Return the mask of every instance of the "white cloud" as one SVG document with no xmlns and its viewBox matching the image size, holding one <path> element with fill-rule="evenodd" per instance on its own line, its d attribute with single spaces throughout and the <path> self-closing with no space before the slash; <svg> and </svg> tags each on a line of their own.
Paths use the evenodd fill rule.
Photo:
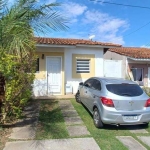
<svg viewBox="0 0 150 150">
<path fill-rule="evenodd" d="M 89 25 L 91 28 L 89 32 L 96 35 L 97 40 L 108 42 L 112 42 L 122 44 L 124 44 L 123 36 L 118 34 L 123 32 L 128 29 L 129 25 L 127 21 L 122 19 L 113 17 L 106 13 L 102 13 L 98 11 L 94 11 L 94 10 L 92 11 L 87 11 L 85 14 L 85 18 L 83 20 L 84 23 Z"/>
<path fill-rule="evenodd" d="M 68 2 L 68 3 L 63 5 L 63 9 L 66 13 L 67 14 L 74 17 L 81 15 L 82 15 L 87 8 L 86 6 L 77 4 L 77 3 L 72 2 Z"/>
<path fill-rule="evenodd" d="M 101 13 L 97 11 L 87 11 L 85 14 L 85 18 L 84 19 L 85 23 L 99 23 L 101 21 L 102 22 L 104 22 L 108 19 L 105 19 L 109 17 L 109 15 L 105 13 Z"/>
<path fill-rule="evenodd" d="M 87 8 L 87 6 L 78 4 L 79 3 L 69 2 L 70 1 L 66 2 L 66 3 L 61 5 L 63 13 L 64 14 L 65 14 L 67 18 L 68 18 L 70 23 L 74 23 L 78 21 L 78 17 L 82 15 L 85 11 Z"/>
<path fill-rule="evenodd" d="M 101 40 L 107 42 L 117 43 L 120 44 L 124 44 L 124 41 L 122 36 L 117 36 L 114 34 L 109 34 L 107 35 L 102 36 L 104 37 L 100 37 Z"/>
<path fill-rule="evenodd" d="M 103 22 L 103 24 L 98 27 L 99 31 L 102 32 L 106 32 L 109 33 L 107 32 L 114 33 L 118 32 L 119 28 L 125 26 L 126 25 L 126 21 L 118 19 L 111 19 L 109 20 L 105 20 L 107 21 Z"/>
</svg>

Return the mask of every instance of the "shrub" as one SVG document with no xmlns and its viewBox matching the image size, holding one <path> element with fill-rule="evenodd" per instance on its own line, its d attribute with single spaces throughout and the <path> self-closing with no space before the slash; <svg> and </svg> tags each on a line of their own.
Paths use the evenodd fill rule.
<svg viewBox="0 0 150 150">
<path fill-rule="evenodd" d="M 18 118 L 21 116 L 23 107 L 24 107 L 30 98 L 32 93 L 32 89 L 31 84 L 33 83 L 35 70 L 35 63 L 34 59 L 36 58 L 34 55 L 23 59 L 21 59 L 25 61 L 18 61 L 21 60 L 16 57 L 18 56 L 14 56 L 9 54 L 4 54 L 4 55 L 0 61 L 0 70 L 5 79 L 5 93 L 4 97 L 2 101 L 3 105 L 2 106 L 2 122 L 11 121 L 14 119 L 12 118 Z"/>
<path fill-rule="evenodd" d="M 148 96 L 150 97 L 150 87 L 143 87 L 143 89 Z"/>
</svg>

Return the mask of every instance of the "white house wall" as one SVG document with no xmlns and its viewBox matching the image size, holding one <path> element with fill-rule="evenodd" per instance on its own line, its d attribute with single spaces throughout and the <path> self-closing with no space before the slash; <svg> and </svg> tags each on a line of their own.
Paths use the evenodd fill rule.
<svg viewBox="0 0 150 150">
<path fill-rule="evenodd" d="M 64 66 L 65 72 L 65 84 L 70 85 L 70 88 L 72 88 L 72 92 L 75 93 L 76 93 L 79 84 L 82 80 L 83 82 L 87 79 L 86 78 L 78 79 L 72 78 L 72 54 L 94 54 L 95 56 L 95 76 L 103 76 L 103 49 L 97 48 L 77 47 L 75 48 L 71 48 L 73 49 L 68 48 L 68 50 L 66 47 L 65 52 L 65 56 L 63 57 L 65 57 L 64 61 L 65 65 L 64 63 L 65 68 Z"/>
<path fill-rule="evenodd" d="M 33 95 L 36 96 L 47 96 L 47 80 L 46 61 L 46 56 L 50 56 L 53 52 L 53 56 L 58 56 L 62 56 L 63 60 L 62 62 L 63 70 L 62 69 L 63 74 L 62 78 L 64 78 L 64 82 L 63 80 L 62 85 L 63 91 L 62 89 L 62 94 L 67 94 L 67 92 L 72 93 L 76 93 L 78 86 L 79 82 L 84 81 L 88 78 L 72 78 L 72 55 L 75 54 L 90 54 L 94 55 L 95 59 L 95 76 L 103 76 L 103 48 L 95 48 L 89 47 L 91 48 L 85 47 L 73 47 L 63 48 L 41 47 L 37 47 L 37 53 L 39 57 L 40 65 L 40 69 L 39 73 L 36 73 L 36 79 L 34 80 L 33 87 Z M 45 54 L 44 59 L 42 59 L 42 54 Z M 70 88 L 71 89 L 67 89 L 68 85 Z M 54 54 L 55 52 L 55 55 Z"/>
<path fill-rule="evenodd" d="M 121 73 L 121 77 L 124 78 L 126 78 L 126 56 L 121 55 L 114 52 L 108 51 L 107 50 L 104 54 L 104 57 L 103 55 L 104 60 L 108 61 L 106 60 L 112 60 L 112 63 L 114 61 L 118 61 L 118 60 L 122 61 L 121 64 L 122 64 L 121 67 L 121 71 L 120 69 Z"/>
</svg>

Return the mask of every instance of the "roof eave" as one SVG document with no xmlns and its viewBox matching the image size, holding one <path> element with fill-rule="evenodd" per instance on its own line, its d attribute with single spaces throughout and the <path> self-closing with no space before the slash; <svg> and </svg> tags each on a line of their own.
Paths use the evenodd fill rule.
<svg viewBox="0 0 150 150">
<path fill-rule="evenodd" d="M 51 44 L 36 44 L 37 47 L 54 47 L 67 48 L 75 48 L 77 46 L 73 45 L 59 45 L 53 44 L 55 45 Z"/>
<path fill-rule="evenodd" d="M 128 58 L 135 61 L 150 61 L 150 58 L 146 59 L 148 58 L 139 58 L 127 57 Z"/>
<path fill-rule="evenodd" d="M 84 46 L 89 47 L 103 48 L 113 48 L 120 47 L 118 46 L 112 45 L 114 46 L 110 45 L 96 45 L 82 44 L 78 44 L 75 46 L 86 47 Z"/>
<path fill-rule="evenodd" d="M 82 47 L 90 47 L 103 48 L 115 48 L 120 46 L 117 46 L 113 45 L 115 46 L 101 45 L 93 45 L 83 44 L 69 45 L 64 45 L 60 44 L 62 45 L 54 44 L 36 44 L 37 47 L 57 47 L 70 48 L 68 47 L 73 48 L 74 48 L 78 46 L 79 48 L 79 46 Z"/>
</svg>

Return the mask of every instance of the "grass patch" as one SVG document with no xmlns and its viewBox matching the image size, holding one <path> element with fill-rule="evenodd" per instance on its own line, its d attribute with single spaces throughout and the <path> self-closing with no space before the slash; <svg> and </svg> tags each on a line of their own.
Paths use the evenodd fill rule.
<svg viewBox="0 0 150 150">
<path fill-rule="evenodd" d="M 58 139 L 67 138 L 69 137 L 68 133 L 66 129 L 66 126 L 64 122 L 64 118 L 63 117 L 60 109 L 58 103 L 58 101 L 54 100 L 46 100 L 41 102 L 41 108 L 39 116 L 39 123 L 37 129 L 36 139 L 38 140 L 47 139 Z"/>
<path fill-rule="evenodd" d="M 101 149 L 102 150 L 129 150 L 115 137 L 118 136 L 131 136 L 137 140 L 144 146 L 148 149 L 150 149 L 150 148 L 139 140 L 138 140 L 136 136 L 150 136 L 150 134 L 149 133 L 145 134 L 136 134 L 129 132 L 129 130 L 125 127 L 127 126 L 122 126 L 118 127 L 111 125 L 107 125 L 102 129 L 98 129 L 94 126 L 93 119 L 91 115 L 87 110 L 88 109 L 84 108 L 82 104 L 78 104 L 75 100 L 76 99 L 72 99 L 71 101 L 73 105 L 82 119 L 84 123 L 89 131 L 92 137 L 94 138 Z M 150 131 L 150 128 L 146 129 L 149 131 Z"/>
</svg>

